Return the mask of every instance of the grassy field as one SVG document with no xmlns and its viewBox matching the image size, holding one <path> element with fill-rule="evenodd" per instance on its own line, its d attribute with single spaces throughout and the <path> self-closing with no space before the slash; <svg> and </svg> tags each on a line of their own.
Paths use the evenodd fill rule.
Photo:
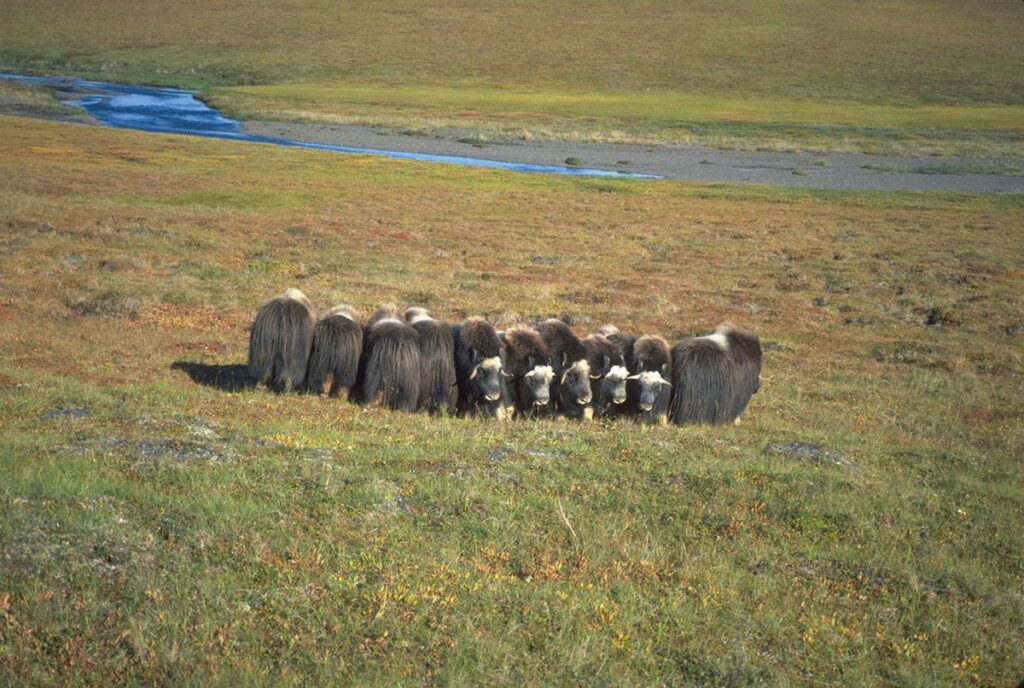
<svg viewBox="0 0 1024 688">
<path fill-rule="evenodd" d="M 1024 667 L 1024 485 L 1019 461 L 1024 447 L 1024 296 L 1024 206 L 1020 198 L 827 193 L 531 176 L 0 117 L 0 631 L 0 675 L 11 685 L 159 684 L 893 686 L 1012 685 Z M 569 316 L 583 333 L 605 322 L 678 339 L 729 319 L 758 330 L 766 347 L 765 383 L 738 428 L 643 428 L 624 423 L 489 423 L 406 415 L 303 396 L 280 397 L 252 391 L 242 375 L 249 323 L 258 304 L 289 286 L 299 286 L 322 307 L 344 299 L 367 311 L 380 300 L 425 304 L 446 318 L 482 313 L 501 323 L 549 315 Z"/>
<path fill-rule="evenodd" d="M 509 7 L 507 3 L 329 2 L 286 3 L 250 0 L 225 6 L 199 2 L 6 2 L 0 30 L 0 69 L 80 74 L 115 80 L 196 87 L 234 114 L 302 120 L 357 122 L 430 131 L 452 127 L 478 129 L 484 136 L 527 136 L 660 143 L 698 142 L 729 146 L 894 152 L 1021 154 L 1024 116 L 1024 54 L 1018 48 L 1024 25 L 1022 6 L 1011 2 L 965 3 L 912 0 L 823 3 L 812 0 L 724 2 L 615 2 L 595 0 L 583 4 L 533 0 Z M 989 133 L 979 142 L 976 128 Z"/>
</svg>

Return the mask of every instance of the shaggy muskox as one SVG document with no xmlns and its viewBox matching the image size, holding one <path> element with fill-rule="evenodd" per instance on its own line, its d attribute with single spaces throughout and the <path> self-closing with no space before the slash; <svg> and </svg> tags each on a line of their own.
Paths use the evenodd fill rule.
<svg viewBox="0 0 1024 688">
<path fill-rule="evenodd" d="M 420 363 L 420 388 L 419 409 L 433 413 L 454 413 L 457 406 L 458 393 L 456 379 L 454 351 L 454 333 L 451 325 L 435 319 L 426 309 L 415 307 L 405 310 L 404 318 L 419 335 Z"/>
<path fill-rule="evenodd" d="M 627 407 L 630 414 L 647 424 L 666 424 L 668 411 L 671 398 L 672 386 L 667 379 L 671 374 L 671 356 L 668 343 L 662 337 L 647 335 L 635 340 L 633 347 L 635 367 L 627 385 Z"/>
<path fill-rule="evenodd" d="M 758 338 L 754 333 L 738 328 L 730 323 L 717 326 L 713 334 L 681 341 L 672 348 L 672 382 L 674 386 L 669 417 L 675 424 L 696 423 L 720 424 L 737 421 L 752 395 L 758 391 L 762 354 Z"/>
<path fill-rule="evenodd" d="M 513 327 L 503 334 L 505 369 L 505 386 L 508 399 L 512 405 L 515 415 L 526 417 L 542 417 L 554 415 L 554 406 L 550 394 L 554 373 L 550 363 L 550 353 L 539 333 L 531 328 L 525 327 Z"/>
<path fill-rule="evenodd" d="M 549 319 L 539 324 L 537 330 L 550 352 L 555 376 L 552 386 L 552 395 L 560 412 L 568 417 L 590 419 L 593 414 L 592 400 L 593 396 L 590 384 L 590 369 L 587 357 L 587 351 L 579 339 L 564 322 L 556 319 Z"/>
<path fill-rule="evenodd" d="M 458 392 L 458 410 L 467 415 L 480 415 L 499 419 L 504 417 L 502 371 L 502 344 L 493 326 L 481 318 L 470 318 L 453 327 L 455 338 L 455 363 Z"/>
<path fill-rule="evenodd" d="M 388 408 L 413 412 L 417 410 L 420 397 L 420 362 L 419 333 L 403 320 L 394 306 L 389 304 L 380 307 L 371 317 L 365 334 L 363 360 L 361 367 L 361 397 L 364 404 L 381 404 Z"/>
<path fill-rule="evenodd" d="M 316 318 L 315 310 L 306 296 L 298 289 L 288 289 L 285 293 L 264 304 L 258 311 L 250 332 L 248 364 L 249 373 L 257 382 L 257 388 L 263 389 L 269 386 L 285 394 L 302 385 L 305 380 Z"/>
<path fill-rule="evenodd" d="M 363 331 L 358 315 L 352 307 L 345 304 L 330 309 L 319 318 L 314 329 L 307 375 L 307 386 L 310 390 L 323 396 L 341 396 L 347 400 L 351 390 L 356 385 L 363 345 Z"/>
<path fill-rule="evenodd" d="M 616 414 L 616 408 L 625 404 L 627 397 L 626 385 L 628 374 L 623 354 L 619 346 L 601 334 L 594 334 L 583 338 L 582 343 L 587 352 L 587 360 L 590 371 L 589 375 L 593 400 L 594 415 L 604 417 Z"/>
<path fill-rule="evenodd" d="M 622 332 L 615 325 L 607 324 L 597 330 L 597 334 L 605 336 L 610 341 L 617 345 L 624 358 L 628 370 L 632 372 L 636 372 L 636 363 L 633 353 L 633 348 L 636 338 L 630 334 Z"/>
</svg>

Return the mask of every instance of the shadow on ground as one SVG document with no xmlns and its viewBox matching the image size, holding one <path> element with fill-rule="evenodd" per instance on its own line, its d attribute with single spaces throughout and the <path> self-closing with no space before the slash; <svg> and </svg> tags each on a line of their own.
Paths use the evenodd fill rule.
<svg viewBox="0 0 1024 688">
<path fill-rule="evenodd" d="M 223 391 L 234 392 L 255 388 L 255 380 L 250 376 L 246 365 L 242 364 L 218 365 L 211 365 L 186 361 L 176 361 L 170 366 L 174 370 L 182 370 L 195 382 L 202 385 L 212 387 Z"/>
</svg>

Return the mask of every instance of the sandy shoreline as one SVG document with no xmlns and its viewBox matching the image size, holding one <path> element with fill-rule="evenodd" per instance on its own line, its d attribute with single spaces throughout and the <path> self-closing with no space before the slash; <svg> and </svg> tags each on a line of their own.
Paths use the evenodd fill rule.
<svg viewBox="0 0 1024 688">
<path fill-rule="evenodd" d="M 448 138 L 402 134 L 361 126 L 249 121 L 243 123 L 243 130 L 252 134 L 347 146 L 493 159 L 511 162 L 550 165 L 565 165 L 568 158 L 576 158 L 583 167 L 655 174 L 671 179 L 711 183 L 761 184 L 781 187 L 866 191 L 926 191 L 984 193 L 1024 193 L 1024 178 L 991 174 L 952 174 L 891 171 L 939 164 L 953 168 L 993 163 L 988 159 L 908 156 L 884 156 L 844 153 L 819 154 L 811 153 L 746 152 L 694 146 L 682 147 L 657 147 L 611 144 L 543 141 L 465 143 Z"/>
</svg>

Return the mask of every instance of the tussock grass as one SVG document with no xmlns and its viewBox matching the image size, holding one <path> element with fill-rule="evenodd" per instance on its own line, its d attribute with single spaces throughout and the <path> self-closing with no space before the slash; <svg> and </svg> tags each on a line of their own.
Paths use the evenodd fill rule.
<svg viewBox="0 0 1024 688">
<path fill-rule="evenodd" d="M 1021 667 L 1024 493 L 1018 461 L 1024 446 L 1024 357 L 1014 327 L 1022 322 L 1022 202 L 1016 197 L 822 193 L 655 182 L 562 179 L 0 118 L 0 460 L 0 674 L 17 684 L 85 683 L 638 685 L 1010 685 Z M 641 428 L 626 424 L 521 423 L 508 425 L 400 414 L 314 398 L 256 393 L 241 376 L 249 323 L 258 305 L 287 286 L 298 286 L 323 307 L 343 299 L 366 311 L 380 300 L 426 299 L 443 318 L 477 314 L 508 320 L 564 313 L 584 331 L 610 320 L 633 332 L 679 338 L 729 319 L 757 330 L 764 341 L 766 382 L 738 428 Z M 117 310 L 81 315 L 68 305 L 104 293 L 140 299 L 134 319 Z"/>
</svg>

